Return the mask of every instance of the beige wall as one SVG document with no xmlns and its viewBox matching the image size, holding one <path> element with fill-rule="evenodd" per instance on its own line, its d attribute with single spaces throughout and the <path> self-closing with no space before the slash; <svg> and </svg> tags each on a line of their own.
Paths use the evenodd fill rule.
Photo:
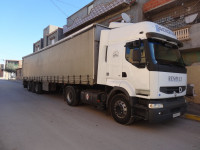
<svg viewBox="0 0 200 150">
<path fill-rule="evenodd" d="M 16 71 L 16 80 L 22 80 L 22 75 L 23 77 L 22 72 L 22 68 L 18 68 Z"/>
<path fill-rule="evenodd" d="M 194 84 L 195 96 L 191 98 L 187 98 L 188 101 L 191 101 L 196 103 L 200 103 L 200 64 L 196 65 L 194 65 L 187 67 L 188 80 L 188 84 Z"/>
<path fill-rule="evenodd" d="M 10 78 L 11 74 L 11 73 L 4 71 L 3 72 L 3 77 L 0 79 L 6 79 L 6 80 Z"/>
</svg>

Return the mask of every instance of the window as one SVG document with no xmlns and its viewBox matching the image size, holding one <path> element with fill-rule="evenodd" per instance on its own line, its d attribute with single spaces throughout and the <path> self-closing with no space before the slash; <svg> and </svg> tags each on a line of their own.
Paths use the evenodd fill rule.
<svg viewBox="0 0 200 150">
<path fill-rule="evenodd" d="M 55 42 L 55 37 L 54 37 L 50 39 L 50 43 L 52 46 Z"/>
<path fill-rule="evenodd" d="M 92 3 L 89 7 L 88 5 L 88 14 L 90 14 L 90 13 L 93 8 L 93 4 Z"/>
<path fill-rule="evenodd" d="M 4 65 L 2 63 L 0 67 L 3 71 L 4 68 Z"/>
<path fill-rule="evenodd" d="M 139 63 L 144 64 L 145 64 L 145 54 L 144 45 L 142 42 L 140 46 L 136 47 L 134 47 L 132 43 L 131 43 L 127 45 L 126 48 L 126 55 L 125 56 L 127 61 L 131 63 L 132 64 L 138 63 L 137 64 Z M 141 51 L 141 58 L 140 62 L 136 61 L 133 60 L 133 52 L 139 50 Z"/>
<path fill-rule="evenodd" d="M 35 48 L 35 52 L 39 51 L 40 49 L 40 45 L 36 45 Z"/>
</svg>

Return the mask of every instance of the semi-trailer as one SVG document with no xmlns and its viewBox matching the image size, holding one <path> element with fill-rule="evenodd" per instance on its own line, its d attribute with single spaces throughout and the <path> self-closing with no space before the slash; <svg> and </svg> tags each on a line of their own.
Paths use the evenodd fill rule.
<svg viewBox="0 0 200 150">
<path fill-rule="evenodd" d="M 186 93 L 187 78 L 186 69 L 182 58 L 180 54 L 179 48 L 182 44 L 176 37 L 172 31 L 162 26 L 152 22 L 128 23 L 117 23 L 113 22 L 107 27 L 97 24 L 90 25 L 68 36 L 52 45 L 46 47 L 23 58 L 23 84 L 28 90 L 39 94 L 43 91 L 54 91 L 58 89 L 62 89 L 65 101 L 71 106 L 76 106 L 82 103 L 90 104 L 102 109 L 106 109 L 117 122 L 123 124 L 129 124 L 138 119 L 148 120 L 150 122 L 158 122 L 180 116 L 186 112 L 186 103 L 184 96 Z"/>
</svg>

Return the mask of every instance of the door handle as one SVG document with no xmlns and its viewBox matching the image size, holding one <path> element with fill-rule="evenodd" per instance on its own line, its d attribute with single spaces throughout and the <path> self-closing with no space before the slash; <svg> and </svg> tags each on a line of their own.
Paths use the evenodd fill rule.
<svg viewBox="0 0 200 150">
<path fill-rule="evenodd" d="M 127 76 L 126 72 L 122 72 L 122 77 L 127 77 Z"/>
</svg>

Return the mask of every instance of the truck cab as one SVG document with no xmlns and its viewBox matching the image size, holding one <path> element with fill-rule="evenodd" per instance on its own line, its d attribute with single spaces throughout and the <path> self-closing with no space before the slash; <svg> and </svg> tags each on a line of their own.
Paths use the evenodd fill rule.
<svg viewBox="0 0 200 150">
<path fill-rule="evenodd" d="M 110 109 L 113 117 L 116 121 L 123 124 L 129 122 L 134 119 L 139 118 L 152 122 L 156 122 L 180 116 L 186 111 L 186 103 L 184 96 L 186 93 L 187 77 L 185 65 L 178 49 L 183 45 L 176 37 L 172 31 L 160 25 L 150 22 L 142 22 L 140 23 L 111 23 L 110 26 L 111 30 L 101 31 L 101 35 L 99 53 L 97 84 L 107 85 L 107 86 L 112 87 L 112 91 L 108 94 L 108 100 L 107 105 Z M 109 96 L 113 98 L 109 101 Z"/>
</svg>

